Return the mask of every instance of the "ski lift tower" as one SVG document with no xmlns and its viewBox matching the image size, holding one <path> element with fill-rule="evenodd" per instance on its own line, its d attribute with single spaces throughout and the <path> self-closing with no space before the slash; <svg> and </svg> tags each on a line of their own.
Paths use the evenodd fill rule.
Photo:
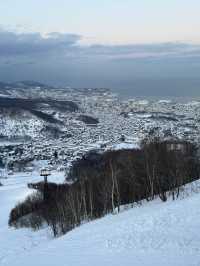
<svg viewBox="0 0 200 266">
<path fill-rule="evenodd" d="M 48 176 L 49 176 L 51 175 L 50 170 L 49 170 L 45 168 L 41 170 L 40 175 L 40 176 L 44 177 L 44 183 L 43 194 L 43 198 L 45 201 L 48 197 Z"/>
<path fill-rule="evenodd" d="M 47 183 L 48 181 L 48 176 L 50 176 L 51 175 L 50 170 L 49 170 L 45 168 L 41 170 L 40 175 L 40 176 L 44 177 L 44 183 Z"/>
</svg>

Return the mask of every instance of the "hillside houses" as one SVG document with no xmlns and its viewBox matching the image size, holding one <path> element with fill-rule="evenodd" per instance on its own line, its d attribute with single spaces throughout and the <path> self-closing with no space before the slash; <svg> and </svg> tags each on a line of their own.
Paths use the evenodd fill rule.
<svg viewBox="0 0 200 266">
<path fill-rule="evenodd" d="M 5 126 L 9 124 L 9 128 L 5 128 L 4 133 L 11 129 L 13 125 L 18 128 L 18 131 L 21 135 L 17 142 L 14 135 L 11 142 L 10 136 L 3 136 L 0 140 L 0 157 L 6 163 L 18 160 L 47 160 L 56 167 L 68 166 L 73 160 L 91 150 L 98 149 L 102 149 L 106 150 L 118 145 L 122 135 L 125 135 L 125 143 L 133 145 L 141 140 L 153 130 L 164 136 L 174 136 L 179 139 L 183 139 L 198 143 L 200 134 L 200 104 L 195 104 L 171 101 L 167 100 L 143 100 L 139 99 L 125 100 L 120 99 L 110 91 L 105 89 L 62 89 L 48 90 L 44 88 L 39 88 L 36 95 L 34 89 L 30 89 L 27 97 L 47 97 L 52 101 L 57 99 L 65 101 L 72 101 L 78 105 L 78 110 L 71 112 L 60 110 L 50 110 L 48 105 L 47 111 L 44 104 L 42 111 L 52 115 L 61 121 L 59 124 L 50 124 L 37 119 L 36 124 L 32 117 L 29 124 L 20 117 L 20 123 L 15 124 L 15 120 L 10 121 L 8 115 Z M 56 136 L 48 133 L 50 126 L 55 128 L 61 133 Z M 170 149 L 181 149 L 181 146 L 170 146 Z M 59 158 L 53 158 L 56 151 Z M 20 93 L 18 93 L 16 97 L 20 97 Z M 40 129 L 46 127 L 46 131 Z M 28 139 L 25 135 L 30 134 Z M 95 127 L 91 125 L 95 122 Z M 31 132 L 29 127 L 32 128 Z"/>
</svg>

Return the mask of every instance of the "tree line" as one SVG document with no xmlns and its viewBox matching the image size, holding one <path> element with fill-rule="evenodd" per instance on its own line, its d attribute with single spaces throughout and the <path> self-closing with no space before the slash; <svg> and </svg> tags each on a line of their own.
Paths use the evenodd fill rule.
<svg viewBox="0 0 200 266">
<path fill-rule="evenodd" d="M 48 224 L 52 230 L 54 236 L 60 235 L 65 233 L 84 222 L 89 221 L 120 210 L 121 205 L 134 203 L 146 199 L 147 201 L 152 200 L 158 195 L 162 201 L 167 201 L 167 196 L 171 195 L 173 199 L 178 198 L 181 186 L 199 178 L 199 165 L 198 150 L 194 144 L 187 142 L 182 142 L 177 148 L 173 148 L 173 145 L 158 138 L 148 139 L 142 141 L 140 149 L 132 149 L 113 151 L 108 151 L 103 153 L 91 152 L 74 162 L 69 172 L 68 178 L 72 179 L 73 183 L 70 185 L 65 184 L 59 185 L 49 183 L 46 188 L 41 184 L 34 185 L 37 189 L 37 193 L 30 196 L 23 202 L 19 204 L 10 212 L 9 225 L 17 227 L 26 226 L 34 229 L 38 229 L 44 225 L 44 223 Z M 45 189 L 45 198 L 43 197 Z"/>
</svg>

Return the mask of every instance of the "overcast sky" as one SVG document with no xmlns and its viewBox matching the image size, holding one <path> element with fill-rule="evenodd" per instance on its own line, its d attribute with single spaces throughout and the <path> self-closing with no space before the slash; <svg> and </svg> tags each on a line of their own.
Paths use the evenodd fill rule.
<svg viewBox="0 0 200 266">
<path fill-rule="evenodd" d="M 122 93 L 126 91 L 132 94 L 143 95 L 200 95 L 200 5 L 200 0 L 94 0 L 10 0 L 0 0 L 0 80 L 6 81 L 21 80 L 37 80 L 54 84 L 78 87 L 110 87 L 116 89 Z"/>
</svg>

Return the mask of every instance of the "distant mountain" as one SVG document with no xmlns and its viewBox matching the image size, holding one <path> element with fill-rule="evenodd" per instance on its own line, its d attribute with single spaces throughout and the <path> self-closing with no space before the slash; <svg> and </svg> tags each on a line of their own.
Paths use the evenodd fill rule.
<svg viewBox="0 0 200 266">
<path fill-rule="evenodd" d="M 35 81 L 31 81 L 27 80 L 29 81 L 22 81 L 16 82 L 9 84 L 16 88 L 23 88 L 30 87 L 35 88 L 33 87 L 39 88 L 37 87 L 43 88 L 47 88 L 45 87 L 52 88 L 54 87 Z"/>
<path fill-rule="evenodd" d="M 61 110 L 65 112 L 74 112 L 78 110 L 79 108 L 77 104 L 71 101 L 62 101 L 54 100 L 46 99 L 48 100 L 42 99 L 28 99 L 12 98 L 0 97 L 0 108 L 14 109 L 18 110 L 22 109 L 24 110 L 35 111 L 39 109 L 45 105 L 47 107 L 61 111 Z"/>
<path fill-rule="evenodd" d="M 0 82 L 0 90 L 3 89 L 16 89 L 33 88 L 39 88 L 37 87 L 44 88 L 52 88 L 52 89 L 55 87 L 35 81 L 31 81 L 27 80 L 27 81 L 8 82 Z"/>
</svg>

